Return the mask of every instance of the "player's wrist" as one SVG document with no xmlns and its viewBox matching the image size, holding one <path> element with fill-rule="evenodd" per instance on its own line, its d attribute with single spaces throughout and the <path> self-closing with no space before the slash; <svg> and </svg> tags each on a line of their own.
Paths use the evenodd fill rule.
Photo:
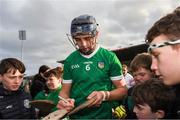
<svg viewBox="0 0 180 120">
<path fill-rule="evenodd" d="M 102 101 L 108 101 L 110 97 L 110 92 L 108 91 L 100 91 L 102 94 Z"/>
<path fill-rule="evenodd" d="M 100 91 L 102 95 L 102 101 L 105 101 L 106 97 L 105 91 Z"/>
<path fill-rule="evenodd" d="M 106 97 L 106 101 L 109 100 L 110 96 L 110 92 L 108 91 L 106 91 L 106 95 L 107 93 Z"/>
</svg>

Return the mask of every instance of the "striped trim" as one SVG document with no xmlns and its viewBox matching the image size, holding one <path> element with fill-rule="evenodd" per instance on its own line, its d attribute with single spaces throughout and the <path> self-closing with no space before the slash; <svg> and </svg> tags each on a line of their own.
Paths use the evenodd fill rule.
<svg viewBox="0 0 180 120">
<path fill-rule="evenodd" d="M 118 76 L 110 77 L 110 78 L 112 81 L 119 80 L 123 79 L 123 75 Z"/>
<path fill-rule="evenodd" d="M 72 83 L 72 82 L 71 78 L 70 80 L 65 80 L 63 79 L 62 83 Z"/>
</svg>

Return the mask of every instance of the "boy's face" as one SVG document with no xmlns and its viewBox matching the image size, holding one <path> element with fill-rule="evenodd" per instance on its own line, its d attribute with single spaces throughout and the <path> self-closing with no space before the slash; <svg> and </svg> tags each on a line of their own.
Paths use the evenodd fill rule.
<svg viewBox="0 0 180 120">
<path fill-rule="evenodd" d="M 133 71 L 133 76 L 136 83 L 137 84 L 141 83 L 148 80 L 152 78 L 152 72 L 151 71 L 146 69 L 142 67 L 140 67 L 137 71 Z"/>
<path fill-rule="evenodd" d="M 2 82 L 4 88 L 8 90 L 9 91 L 14 91 L 18 90 L 23 80 L 23 78 L 24 74 L 20 73 L 19 70 L 15 70 L 17 71 L 13 74 L 13 72 L 15 71 L 11 70 L 6 73 L 2 75 L 0 75 L 0 78 Z"/>
<path fill-rule="evenodd" d="M 56 90 L 61 84 L 61 78 L 59 79 L 53 75 L 49 77 L 48 76 L 46 83 L 47 87 L 51 90 Z"/>
<path fill-rule="evenodd" d="M 157 119 L 157 117 L 155 113 L 151 111 L 151 109 L 149 105 L 145 104 L 142 105 L 138 104 L 139 105 L 135 105 L 133 111 L 136 115 L 139 120 L 144 119 Z"/>
<path fill-rule="evenodd" d="M 152 63 L 151 68 L 154 72 L 155 70 L 156 75 L 159 76 L 160 80 L 161 78 L 165 84 L 170 85 L 174 85 L 180 83 L 180 74 L 179 76 L 180 70 L 180 46 L 179 44 L 175 46 L 169 45 L 157 48 L 155 48 L 151 51 L 152 59 Z M 162 43 L 169 40 L 170 39 L 166 36 L 162 34 L 153 39 L 154 40 L 150 43 L 152 44 L 157 44 Z"/>
<path fill-rule="evenodd" d="M 123 76 L 124 75 L 126 75 L 128 71 L 127 67 L 122 67 Z"/>
</svg>

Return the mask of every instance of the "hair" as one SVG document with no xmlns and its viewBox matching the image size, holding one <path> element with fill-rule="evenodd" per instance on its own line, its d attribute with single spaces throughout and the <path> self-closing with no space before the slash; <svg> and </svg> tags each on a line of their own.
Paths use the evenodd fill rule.
<svg viewBox="0 0 180 120">
<path fill-rule="evenodd" d="M 172 40 L 180 38 L 180 7 L 177 7 L 173 12 L 168 14 L 165 16 L 161 18 L 156 22 L 154 24 L 149 30 L 146 36 L 145 41 L 149 43 L 152 42 L 153 39 L 158 36 L 162 34 L 166 35 L 169 39 L 174 39 Z"/>
<path fill-rule="evenodd" d="M 56 68 L 48 70 L 48 71 L 44 73 L 44 76 L 47 78 L 53 76 L 53 75 L 59 79 L 60 78 L 62 78 L 63 72 L 63 68 L 61 67 L 56 67 Z"/>
<path fill-rule="evenodd" d="M 141 54 L 137 54 L 131 62 L 130 65 L 130 67 L 133 73 L 134 72 L 136 71 L 141 67 L 151 71 L 152 58 L 150 54 L 146 53 L 139 53 Z"/>
<path fill-rule="evenodd" d="M 39 71 L 39 75 L 40 73 L 44 73 L 49 69 L 51 68 L 46 65 L 42 65 L 41 67 L 40 65 Z"/>
<path fill-rule="evenodd" d="M 128 68 L 128 67 L 126 64 L 122 64 L 123 69 L 124 68 Z"/>
<path fill-rule="evenodd" d="M 152 112 L 156 112 L 158 110 L 162 110 L 167 114 L 170 110 L 172 106 L 172 104 L 175 98 L 175 94 L 171 87 L 164 84 L 161 80 L 153 78 L 154 79 L 151 79 L 135 86 L 132 92 L 132 97 L 134 101 L 135 105 L 142 104 L 140 105 L 147 104 L 150 106 Z"/>
<path fill-rule="evenodd" d="M 122 64 L 122 69 L 123 75 L 126 75 L 128 71 L 128 66 L 126 64 Z"/>
<path fill-rule="evenodd" d="M 15 73 L 18 69 L 20 73 L 24 73 L 26 69 L 24 64 L 19 60 L 15 58 L 4 58 L 6 59 L 2 59 L 0 62 L 0 74 L 2 75 L 9 72 L 13 71 L 13 74 L 15 74 Z"/>
</svg>

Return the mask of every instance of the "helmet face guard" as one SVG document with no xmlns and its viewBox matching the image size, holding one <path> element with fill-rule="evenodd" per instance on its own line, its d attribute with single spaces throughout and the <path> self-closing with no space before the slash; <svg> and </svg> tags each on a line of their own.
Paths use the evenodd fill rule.
<svg viewBox="0 0 180 120">
<path fill-rule="evenodd" d="M 97 34 L 97 28 L 98 24 L 96 22 L 95 18 L 93 16 L 87 15 L 81 15 L 77 17 L 72 20 L 71 24 L 71 28 L 70 30 L 72 39 L 71 41 L 74 45 L 76 49 L 80 51 L 82 54 L 87 55 L 91 54 L 94 51 L 95 47 L 94 47 L 96 43 L 96 39 L 94 38 Z M 77 36 L 78 37 L 83 37 L 80 35 L 88 35 L 89 37 L 93 37 L 94 40 L 88 41 L 90 42 L 90 46 L 94 48 L 89 48 L 89 51 L 84 50 L 77 45 L 75 40 Z"/>
<path fill-rule="evenodd" d="M 71 33 L 72 37 L 79 35 L 90 35 L 95 36 L 97 31 L 96 28 L 97 30 L 97 25 L 95 24 L 84 24 L 80 25 L 71 25 Z"/>
</svg>

